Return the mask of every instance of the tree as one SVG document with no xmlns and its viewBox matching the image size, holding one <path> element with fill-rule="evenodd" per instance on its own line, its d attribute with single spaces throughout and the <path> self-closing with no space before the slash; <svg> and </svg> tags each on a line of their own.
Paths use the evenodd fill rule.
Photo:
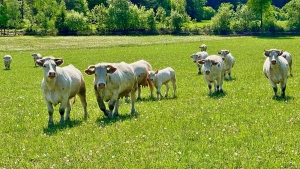
<svg viewBox="0 0 300 169">
<path fill-rule="evenodd" d="M 283 9 L 287 14 L 288 16 L 288 25 L 290 29 L 291 30 L 296 31 L 300 31 L 300 1 L 298 0 L 292 0 L 284 6 Z"/>
<path fill-rule="evenodd" d="M 212 18 L 212 28 L 214 32 L 214 33 L 221 34 L 228 34 L 230 31 L 230 23 L 232 19 L 234 11 L 233 10 L 233 5 L 229 3 L 222 3 L 219 8 L 216 15 Z"/>
<path fill-rule="evenodd" d="M 262 32 L 263 24 L 263 14 L 269 10 L 271 5 L 272 0 L 248 0 L 247 5 L 247 6 L 257 14 L 259 15 L 260 19 L 260 26 Z"/>
<path fill-rule="evenodd" d="M 58 12 L 56 17 L 55 26 L 58 30 L 59 33 L 65 33 L 67 30 L 65 23 L 66 18 L 67 14 L 65 3 L 66 2 L 62 1 L 60 3 Z"/>
<path fill-rule="evenodd" d="M 2 29 L 4 29 L 4 34 L 5 32 L 5 28 L 6 30 L 7 24 L 9 19 L 7 11 L 7 7 L 6 4 L 0 4 L 0 23 L 1 35 L 2 33 Z"/>
<path fill-rule="evenodd" d="M 186 12 L 192 19 L 196 19 L 196 21 L 201 21 L 203 19 L 204 5 L 206 4 L 206 0 L 186 0 L 187 5 L 186 6 Z"/>
<path fill-rule="evenodd" d="M 110 19 L 108 23 L 110 30 L 127 30 L 127 29 L 129 25 L 129 4 L 130 2 L 126 0 L 109 0 L 109 6 L 108 11 Z"/>
</svg>

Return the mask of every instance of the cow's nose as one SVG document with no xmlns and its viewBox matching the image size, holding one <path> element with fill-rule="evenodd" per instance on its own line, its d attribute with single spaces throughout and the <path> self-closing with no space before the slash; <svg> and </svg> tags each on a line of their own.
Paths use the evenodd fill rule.
<svg viewBox="0 0 300 169">
<path fill-rule="evenodd" d="M 205 71 L 206 74 L 210 74 L 210 71 Z"/>
<path fill-rule="evenodd" d="M 105 84 L 103 83 L 99 83 L 98 86 L 100 88 L 104 88 L 105 86 Z"/>
<path fill-rule="evenodd" d="M 272 60 L 271 62 L 272 64 L 276 64 L 276 60 Z"/>
<path fill-rule="evenodd" d="M 196 63 L 196 61 L 192 61 L 195 63 Z"/>
<path fill-rule="evenodd" d="M 56 73 L 54 72 L 49 72 L 48 76 L 51 77 L 55 77 L 56 75 Z"/>
</svg>

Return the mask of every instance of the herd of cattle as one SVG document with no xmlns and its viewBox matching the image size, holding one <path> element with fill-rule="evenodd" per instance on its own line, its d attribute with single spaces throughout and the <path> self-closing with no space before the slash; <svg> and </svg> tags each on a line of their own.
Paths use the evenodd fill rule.
<svg viewBox="0 0 300 169">
<path fill-rule="evenodd" d="M 160 70 L 153 71 L 151 64 L 144 60 L 140 60 L 129 64 L 124 62 L 118 63 L 100 63 L 88 66 L 84 71 L 87 75 L 94 75 L 94 90 L 97 102 L 100 109 L 104 114 L 110 118 L 118 115 L 119 99 L 124 97 L 127 102 L 130 96 L 131 106 L 131 114 L 135 114 L 135 108 L 136 92 L 138 90 L 137 99 L 141 99 L 141 87 L 145 87 L 149 86 L 150 90 L 150 97 L 153 97 L 153 89 L 156 88 L 157 99 L 162 99 L 161 89 L 162 85 L 166 85 L 166 92 L 164 96 L 168 97 L 169 86 L 168 84 L 171 80 L 173 87 L 173 97 L 176 97 L 176 78 L 175 71 L 170 67 Z M 54 125 L 53 118 L 54 106 L 60 103 L 59 112 L 61 116 L 60 123 L 64 124 L 65 120 L 69 120 L 70 116 L 71 106 L 70 99 L 74 98 L 73 104 L 76 99 L 76 95 L 79 97 L 84 110 L 84 117 L 88 118 L 86 95 L 86 88 L 82 73 L 72 65 L 62 67 L 58 67 L 65 61 L 60 58 L 55 58 L 50 56 L 44 57 L 37 53 L 32 55 L 35 66 L 43 67 L 43 72 L 42 89 L 45 102 L 48 110 L 49 116 L 48 126 Z M 207 46 L 204 44 L 199 47 L 202 50 L 190 56 L 196 64 L 198 69 L 198 74 L 203 74 L 204 79 L 208 86 L 210 96 L 212 93 L 212 83 L 214 83 L 214 92 L 223 92 L 223 80 L 226 79 L 226 74 L 228 74 L 228 79 L 231 79 L 231 71 L 235 62 L 234 58 L 228 50 L 220 50 L 217 55 L 210 55 L 206 52 Z M 275 49 L 271 49 L 263 51 L 266 58 L 263 67 L 263 71 L 273 88 L 276 99 L 278 97 L 277 90 L 277 84 L 280 84 L 282 92 L 280 96 L 285 97 L 285 92 L 288 73 L 289 69 L 292 77 L 292 57 L 290 53 Z M 9 70 L 13 58 L 9 55 L 4 55 L 4 61 L 5 69 Z M 104 103 L 104 102 L 108 102 L 108 110 Z M 64 117 L 65 111 L 67 115 Z"/>
<path fill-rule="evenodd" d="M 190 56 L 196 64 L 198 68 L 198 74 L 204 73 L 202 74 L 208 86 L 210 96 L 212 93 L 212 83 L 214 83 L 214 88 L 215 92 L 224 92 L 222 87 L 223 83 L 223 79 L 225 79 L 227 73 L 230 80 L 231 78 L 231 71 L 233 67 L 235 62 L 234 58 L 231 53 L 227 50 L 221 50 L 217 53 L 220 55 L 209 55 L 206 51 L 207 47 L 204 43 L 199 47 L 201 51 L 191 55 Z M 290 76 L 292 76 L 292 55 L 288 52 L 276 49 L 264 50 L 264 55 L 266 59 L 263 66 L 263 71 L 265 75 L 269 81 L 272 87 L 274 92 L 275 98 L 278 98 L 277 90 L 278 92 L 277 84 L 280 84 L 281 90 L 281 96 L 285 98 L 285 93 L 286 85 L 288 74 L 288 70 L 290 70 Z"/>
</svg>

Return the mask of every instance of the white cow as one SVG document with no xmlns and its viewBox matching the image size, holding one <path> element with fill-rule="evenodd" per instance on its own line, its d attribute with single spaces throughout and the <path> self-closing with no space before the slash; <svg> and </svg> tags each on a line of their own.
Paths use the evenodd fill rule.
<svg viewBox="0 0 300 169">
<path fill-rule="evenodd" d="M 205 44 L 202 44 L 200 47 L 199 45 L 200 51 L 206 51 L 207 50 L 207 46 Z"/>
<path fill-rule="evenodd" d="M 272 86 L 275 96 L 275 98 L 278 98 L 277 91 L 278 91 L 277 84 L 281 83 L 280 84 L 282 93 L 281 94 L 282 97 L 285 97 L 286 83 L 287 83 L 288 73 L 289 66 L 287 60 L 282 57 L 282 50 L 272 49 L 268 50 L 265 50 L 264 53 L 266 59 L 263 66 L 263 71 L 265 75 L 268 79 L 270 83 Z"/>
<path fill-rule="evenodd" d="M 286 52 L 283 52 L 281 56 L 283 56 L 287 61 L 289 65 L 290 74 L 291 78 L 293 76 L 292 73 L 292 55 L 288 52 L 284 51 Z"/>
<path fill-rule="evenodd" d="M 218 53 L 222 58 L 224 62 L 224 67 L 226 71 L 225 73 L 224 71 L 224 78 L 226 78 L 226 73 L 228 73 L 228 78 L 231 79 L 232 79 L 231 74 L 232 67 L 233 67 L 235 62 L 234 58 L 230 52 L 228 51 L 230 50 L 220 50 Z"/>
<path fill-rule="evenodd" d="M 63 59 L 51 57 L 44 57 L 46 58 L 36 60 L 37 65 L 43 67 L 43 73 L 44 77 L 42 81 L 42 89 L 45 102 L 47 106 L 49 115 L 49 119 L 48 126 L 53 125 L 53 113 L 54 111 L 52 107 L 60 103 L 59 112 L 61 116 L 60 123 L 64 125 L 65 121 L 70 119 L 71 104 L 69 100 L 74 97 L 75 102 L 75 95 L 79 95 L 84 111 L 84 117 L 86 118 L 88 117 L 87 108 L 86 110 L 87 105 L 86 98 L 86 89 L 83 77 L 81 72 L 72 65 L 70 65 L 63 67 L 58 67 L 63 63 Z M 66 110 L 66 118 L 63 117 Z"/>
<path fill-rule="evenodd" d="M 31 55 L 33 58 L 35 66 L 38 66 L 36 62 L 36 60 L 41 59 L 42 59 L 42 55 L 38 53 L 35 53 Z"/>
<path fill-rule="evenodd" d="M 10 65 L 12 61 L 12 56 L 8 55 L 6 55 L 3 57 L 4 61 L 4 65 L 7 71 L 8 70 L 10 69 Z"/>
<path fill-rule="evenodd" d="M 150 97 L 153 97 L 153 84 L 149 79 L 149 75 L 148 71 L 150 71 L 152 70 L 152 66 L 147 61 L 143 60 L 141 60 L 131 63 L 130 64 L 133 68 L 135 75 L 136 73 L 138 84 L 138 95 L 137 99 L 141 99 L 141 86 L 144 87 L 145 87 L 149 86 L 150 90 Z"/>
<path fill-rule="evenodd" d="M 224 63 L 221 57 L 220 57 L 216 55 L 211 55 L 206 58 L 198 61 L 199 64 L 203 64 L 202 70 L 203 72 L 203 76 L 208 86 L 209 90 L 209 95 L 213 94 L 212 93 L 212 87 L 211 83 L 214 83 L 214 91 L 217 92 L 223 92 L 223 87 L 222 87 L 225 69 L 224 68 Z"/>
<path fill-rule="evenodd" d="M 161 99 L 163 97 L 161 93 L 161 86 L 164 85 L 166 86 L 166 90 L 165 97 L 169 97 L 168 96 L 169 87 L 168 82 L 171 81 L 173 85 L 173 91 L 174 89 L 173 96 L 175 99 L 176 95 L 176 77 L 175 72 L 171 67 L 167 67 L 167 68 L 160 70 L 153 71 L 149 71 L 149 77 L 152 82 L 153 80 L 153 83 L 157 90 L 156 91 L 157 95 L 157 99 Z"/>
<path fill-rule="evenodd" d="M 202 74 L 201 73 L 202 64 L 198 64 L 198 62 L 197 64 L 198 60 L 205 59 L 208 55 L 208 53 L 204 51 L 200 52 L 198 52 L 194 54 L 190 55 L 190 58 L 192 58 L 194 63 L 196 63 L 196 65 L 198 68 L 198 74 Z"/>
<path fill-rule="evenodd" d="M 135 111 L 134 102 L 135 104 L 135 93 L 137 89 L 138 85 L 137 78 L 132 67 L 124 62 L 119 63 L 99 63 L 95 65 L 90 65 L 85 71 L 86 74 L 91 75 L 95 74 L 94 83 L 94 89 L 97 101 L 99 108 L 103 111 L 105 116 L 111 118 L 114 116 L 118 116 L 119 99 L 129 94 L 130 92 L 131 102 L 131 114 L 134 115 Z M 109 110 L 107 110 L 104 101 L 109 101 Z M 114 114 L 111 113 L 114 109 Z"/>
</svg>

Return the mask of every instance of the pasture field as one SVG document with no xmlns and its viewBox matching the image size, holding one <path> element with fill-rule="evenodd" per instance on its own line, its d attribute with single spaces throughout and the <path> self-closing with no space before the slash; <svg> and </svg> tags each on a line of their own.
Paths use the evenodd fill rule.
<svg viewBox="0 0 300 169">
<path fill-rule="evenodd" d="M 208 36 L 169 36 L 107 36 L 77 37 L 0 37 L 0 55 L 10 54 L 14 58 L 10 70 L 4 70 L 3 62 L 0 75 L 0 168 L 144 168 L 300 168 L 300 96 L 299 92 L 300 72 L 299 66 L 300 60 L 300 37 L 230 37 Z M 93 76 L 84 75 L 87 89 L 87 97 L 89 118 L 84 121 L 82 108 L 79 100 L 73 105 L 71 113 L 71 120 L 63 126 L 59 125 L 60 116 L 56 105 L 54 115 L 54 127 L 47 128 L 48 114 L 41 92 L 42 68 L 35 68 L 31 54 L 37 52 L 45 55 L 50 55 L 66 60 L 62 66 L 72 64 L 83 72 L 89 65 L 101 62 L 119 62 L 124 61 L 129 63 L 141 59 L 146 60 L 152 64 L 153 69 L 160 69 L 170 66 L 175 70 L 177 77 L 177 97 L 164 99 L 159 101 L 149 98 L 149 88 L 142 88 L 142 100 L 136 102 L 137 115 L 130 116 L 130 106 L 122 100 L 119 111 L 120 116 L 110 120 L 105 117 L 98 107 L 93 90 Z M 209 54 L 216 54 L 221 49 L 229 49 L 235 58 L 236 63 L 232 71 L 233 80 L 226 80 L 223 85 L 224 93 L 208 96 L 208 88 L 202 76 L 197 74 L 197 69 L 189 55 L 198 51 L 202 42 L 207 45 Z M 286 98 L 273 99 L 273 91 L 262 71 L 264 60 L 263 51 L 272 48 L 276 48 L 289 51 L 293 57 L 293 77 L 288 78 L 286 93 Z M 172 96 L 172 86 L 168 96 Z M 161 91 L 166 91 L 164 86 Z"/>
</svg>

